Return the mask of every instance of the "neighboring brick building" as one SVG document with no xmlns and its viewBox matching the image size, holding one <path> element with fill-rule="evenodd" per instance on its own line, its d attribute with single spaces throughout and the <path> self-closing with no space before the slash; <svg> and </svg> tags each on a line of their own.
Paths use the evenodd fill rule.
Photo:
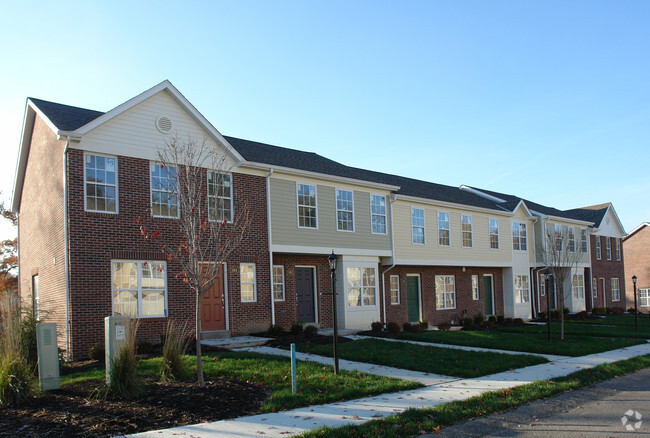
<svg viewBox="0 0 650 438">
<path fill-rule="evenodd" d="M 623 240 L 623 248 L 625 264 L 625 274 L 627 278 L 625 293 L 627 300 L 628 308 L 634 307 L 634 286 L 632 280 L 633 275 L 637 277 L 637 290 L 638 308 L 640 312 L 646 313 L 650 313 L 650 222 L 644 222 L 629 233 Z"/>
</svg>

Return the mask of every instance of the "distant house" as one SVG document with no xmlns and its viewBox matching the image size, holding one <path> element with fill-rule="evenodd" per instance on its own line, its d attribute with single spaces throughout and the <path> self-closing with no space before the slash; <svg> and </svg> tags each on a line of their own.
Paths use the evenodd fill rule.
<svg viewBox="0 0 650 438">
<path fill-rule="evenodd" d="M 631 280 L 633 276 L 637 276 L 637 295 L 639 310 L 645 313 L 650 313 L 650 222 L 644 222 L 634 229 L 623 239 L 624 243 L 623 247 L 625 262 L 625 274 L 628 279 L 625 290 L 625 294 L 627 298 L 627 307 L 630 308 L 634 306 L 634 286 Z"/>
</svg>

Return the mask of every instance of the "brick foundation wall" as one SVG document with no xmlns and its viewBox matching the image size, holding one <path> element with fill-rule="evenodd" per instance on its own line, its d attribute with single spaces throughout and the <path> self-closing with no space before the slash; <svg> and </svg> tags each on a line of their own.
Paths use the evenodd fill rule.
<svg viewBox="0 0 650 438">
<path fill-rule="evenodd" d="M 630 278 L 636 275 L 637 279 L 637 289 L 643 289 L 650 288 L 650 226 L 644 226 L 625 240 L 623 245 L 625 274 L 629 279 L 625 284 L 625 294 L 627 298 L 628 307 L 634 307 L 634 286 Z M 650 313 L 650 307 L 638 307 L 639 311 L 645 313 Z"/>
</svg>

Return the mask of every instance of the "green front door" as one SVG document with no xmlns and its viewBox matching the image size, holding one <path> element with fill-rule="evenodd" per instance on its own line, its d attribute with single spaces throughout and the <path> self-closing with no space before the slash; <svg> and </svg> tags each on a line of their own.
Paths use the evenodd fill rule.
<svg viewBox="0 0 650 438">
<path fill-rule="evenodd" d="M 419 290 L 419 286 L 418 277 L 414 276 L 407 276 L 407 284 L 408 318 L 410 322 L 416 322 L 420 320 L 420 313 Z"/>
<path fill-rule="evenodd" d="M 492 276 L 484 276 L 484 286 L 485 308 L 485 316 L 494 315 L 493 291 L 492 280 Z"/>
</svg>

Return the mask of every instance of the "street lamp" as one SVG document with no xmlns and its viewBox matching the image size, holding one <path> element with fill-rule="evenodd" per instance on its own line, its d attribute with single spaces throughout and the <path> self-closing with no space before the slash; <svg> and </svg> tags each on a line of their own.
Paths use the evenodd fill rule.
<svg viewBox="0 0 650 438">
<path fill-rule="evenodd" d="M 333 320 L 333 343 L 334 365 L 334 375 L 338 375 L 339 368 L 338 347 L 338 332 L 337 311 L 336 288 L 336 273 L 338 258 L 333 250 L 328 259 L 331 272 L 332 296 Z"/>
<path fill-rule="evenodd" d="M 549 277 L 551 273 L 547 268 L 543 273 L 545 277 L 545 288 L 547 303 L 547 321 L 548 337 L 548 341 L 551 342 L 551 315 L 550 298 L 549 281 Z"/>
<path fill-rule="evenodd" d="M 636 286 L 637 282 L 637 278 L 635 274 L 632 278 L 634 291 L 634 297 L 635 317 L 635 331 L 639 332 L 638 331 L 638 315 L 637 294 L 637 290 Z"/>
</svg>

